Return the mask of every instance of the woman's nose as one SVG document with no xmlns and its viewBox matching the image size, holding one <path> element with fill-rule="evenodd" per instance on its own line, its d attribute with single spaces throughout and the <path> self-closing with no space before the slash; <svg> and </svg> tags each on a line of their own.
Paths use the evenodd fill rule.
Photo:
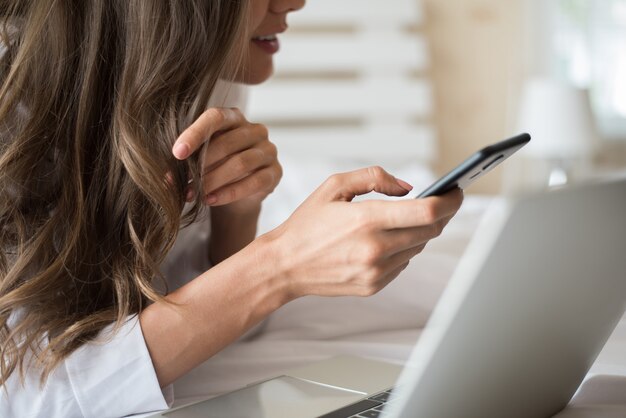
<svg viewBox="0 0 626 418">
<path fill-rule="evenodd" d="M 303 8 L 307 0 L 273 0 L 271 4 L 270 9 L 272 12 L 278 14 L 287 13 L 299 10 Z"/>
</svg>

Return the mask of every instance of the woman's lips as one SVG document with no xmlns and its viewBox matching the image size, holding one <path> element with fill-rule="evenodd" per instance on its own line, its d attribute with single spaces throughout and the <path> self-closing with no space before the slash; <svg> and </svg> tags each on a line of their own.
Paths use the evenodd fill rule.
<svg viewBox="0 0 626 418">
<path fill-rule="evenodd" d="M 280 44 L 278 38 L 274 35 L 269 35 L 267 36 L 260 36 L 252 38 L 252 42 L 253 42 L 263 50 L 269 54 L 274 54 L 278 52 L 280 48 Z"/>
</svg>

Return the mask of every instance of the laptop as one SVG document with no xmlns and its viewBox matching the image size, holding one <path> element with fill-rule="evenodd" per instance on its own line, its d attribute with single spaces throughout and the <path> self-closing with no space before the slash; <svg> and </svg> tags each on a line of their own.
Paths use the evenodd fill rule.
<svg viewBox="0 0 626 418">
<path fill-rule="evenodd" d="M 289 371 L 283 375 L 215 398 L 154 415 L 171 418 L 224 417 L 294 418 L 305 417 L 345 418 L 350 417 L 430 418 L 481 417 L 550 417 L 564 408 L 577 389 L 626 309 L 626 179 L 578 186 L 504 201 L 494 205 L 481 223 L 404 367 L 356 357 L 338 357 Z"/>
</svg>

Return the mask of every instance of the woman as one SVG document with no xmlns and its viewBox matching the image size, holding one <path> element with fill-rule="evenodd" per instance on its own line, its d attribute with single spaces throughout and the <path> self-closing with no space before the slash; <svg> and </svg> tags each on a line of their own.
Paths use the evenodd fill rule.
<svg viewBox="0 0 626 418">
<path fill-rule="evenodd" d="M 0 416 L 119 416 L 167 408 L 170 383 L 216 353 L 284 304 L 305 295 L 372 295 L 392 281 L 457 212 L 462 200 L 461 192 L 423 200 L 350 202 L 357 195 L 374 191 L 395 196 L 405 195 L 412 187 L 376 167 L 332 176 L 302 204 L 284 224 L 254 240 L 261 203 L 280 181 L 281 169 L 265 127 L 248 122 L 237 109 L 205 108 L 219 78 L 256 85 L 272 74 L 272 55 L 279 49 L 275 35 L 287 29 L 286 14 L 301 8 L 305 0 L 186 0 L 182 2 L 151 0 L 65 0 L 47 1 L 7 0 L 2 3 L 4 53 L 0 68 L 0 324 L 0 383 Z M 214 266 L 168 294 L 161 268 L 182 224 L 192 228 L 209 205 L 211 230 L 206 257 Z"/>
</svg>

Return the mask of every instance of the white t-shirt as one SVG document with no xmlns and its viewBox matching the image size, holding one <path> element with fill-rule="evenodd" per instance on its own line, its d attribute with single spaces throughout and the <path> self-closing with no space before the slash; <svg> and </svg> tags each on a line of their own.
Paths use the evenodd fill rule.
<svg viewBox="0 0 626 418">
<path fill-rule="evenodd" d="M 166 409 L 173 401 L 173 390 L 171 386 L 161 389 L 144 339 L 138 318 L 134 316 L 129 318 L 120 331 L 111 337 L 110 327 L 104 330 L 96 341 L 86 344 L 74 352 L 51 373 L 44 386 L 39 385 L 40 371 L 35 369 L 27 370 L 23 386 L 18 373 L 14 373 L 0 390 L 0 417 L 6 418 L 13 417 L 64 418 L 81 417 L 94 418 L 117 417 L 152 412 Z M 206 216 L 181 231 L 162 268 L 171 291 L 185 284 L 210 268 L 208 253 L 208 240 L 210 233 L 210 219 Z M 209 106 L 244 108 L 245 100 L 244 87 L 222 83 L 217 89 Z"/>
</svg>

